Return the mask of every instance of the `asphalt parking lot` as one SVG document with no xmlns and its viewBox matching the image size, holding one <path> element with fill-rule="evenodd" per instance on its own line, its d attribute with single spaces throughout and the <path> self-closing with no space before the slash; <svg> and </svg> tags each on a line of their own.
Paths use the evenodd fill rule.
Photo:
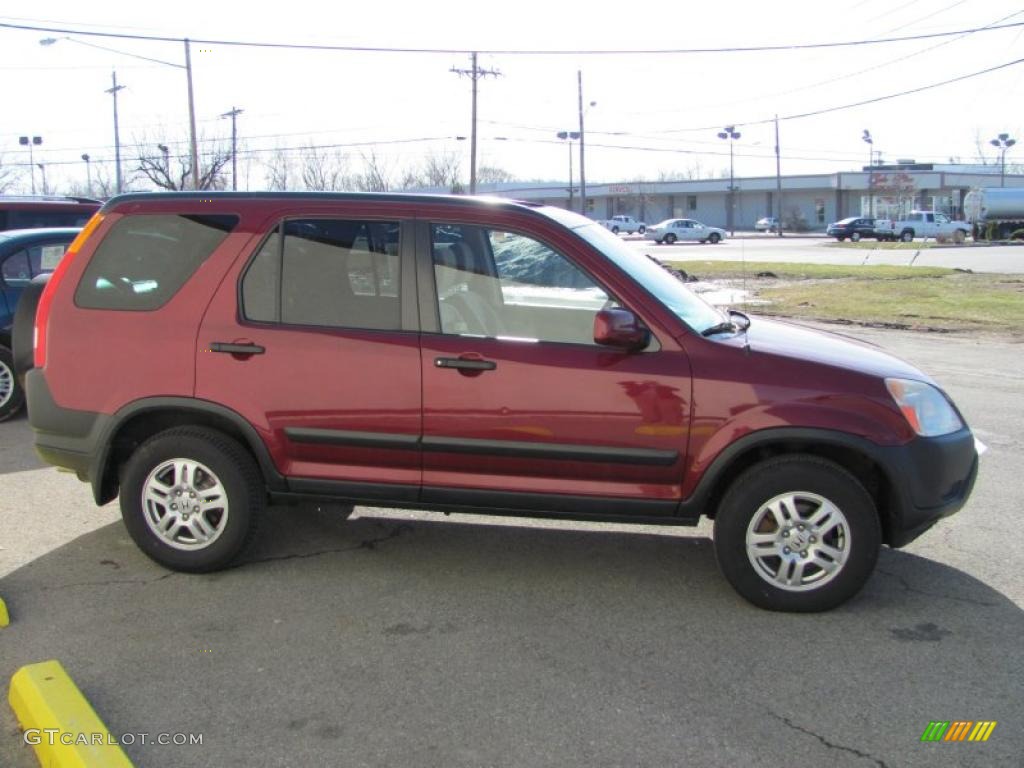
<svg viewBox="0 0 1024 768">
<path fill-rule="evenodd" d="M 707 528 L 681 530 L 553 523 L 365 509 L 350 521 L 274 508 L 252 557 L 233 570 L 201 577 L 170 573 L 148 561 L 127 538 L 114 505 L 95 510 L 86 486 L 35 461 L 24 417 L 0 425 L 0 590 L 13 620 L 0 634 L 0 671 L 6 681 L 21 664 L 59 658 L 115 734 L 202 733 L 202 746 L 127 745 L 126 751 L 138 766 L 574 766 L 662 765 L 1023 766 L 1024 556 L 1020 548 L 1024 414 L 1021 344 L 992 339 L 847 329 L 922 366 L 950 391 L 988 450 L 969 506 L 902 551 L 883 551 L 877 571 L 862 594 L 831 614 L 801 616 L 766 613 L 744 603 L 718 574 Z M 931 720 L 996 720 L 999 724 L 985 744 L 919 742 Z M 0 708 L 0 765 L 19 768 L 36 765 L 7 707 Z"/>
</svg>

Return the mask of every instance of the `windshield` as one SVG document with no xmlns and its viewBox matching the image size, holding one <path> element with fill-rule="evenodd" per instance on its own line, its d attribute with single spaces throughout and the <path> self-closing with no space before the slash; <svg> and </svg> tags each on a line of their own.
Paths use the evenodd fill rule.
<svg viewBox="0 0 1024 768">
<path fill-rule="evenodd" d="M 635 251 L 622 240 L 603 227 L 593 224 L 575 228 L 575 232 L 615 263 L 692 329 L 699 333 L 726 320 L 724 315 L 691 291 L 680 281 L 649 258 Z"/>
</svg>

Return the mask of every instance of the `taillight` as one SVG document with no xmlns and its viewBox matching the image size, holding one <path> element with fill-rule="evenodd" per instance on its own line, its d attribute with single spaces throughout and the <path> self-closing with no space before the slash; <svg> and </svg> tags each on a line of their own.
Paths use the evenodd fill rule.
<svg viewBox="0 0 1024 768">
<path fill-rule="evenodd" d="M 103 214 L 94 214 L 70 245 L 45 286 L 38 303 L 36 313 L 34 331 L 34 367 L 40 369 L 44 367 L 46 362 L 47 341 L 46 328 L 54 294 L 60 281 L 68 269 L 74 256 L 78 253 L 84 243 L 100 224 L 104 218 Z"/>
</svg>

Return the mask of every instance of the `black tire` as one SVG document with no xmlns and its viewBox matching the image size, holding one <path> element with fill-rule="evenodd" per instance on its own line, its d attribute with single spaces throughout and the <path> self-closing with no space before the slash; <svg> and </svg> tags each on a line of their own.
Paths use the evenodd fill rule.
<svg viewBox="0 0 1024 768">
<path fill-rule="evenodd" d="M 710 243 L 714 245 L 720 242 L 721 236 L 717 233 L 711 233 L 708 239 Z"/>
<path fill-rule="evenodd" d="M 120 471 L 120 505 L 125 526 L 138 547 L 154 561 L 173 570 L 198 573 L 218 570 L 226 567 L 239 557 L 255 537 L 264 506 L 266 494 L 265 487 L 254 459 L 238 442 L 217 430 L 196 426 L 171 428 L 153 436 L 132 453 Z M 188 459 L 203 465 L 221 482 L 227 502 L 227 518 L 219 535 L 206 547 L 184 550 L 170 545 L 151 528 L 142 499 L 143 488 L 149 476 L 168 460 L 178 458 Z"/>
<path fill-rule="evenodd" d="M 24 391 L 15 372 L 12 351 L 0 345 L 0 422 L 9 419 L 19 411 L 24 403 Z"/>
<path fill-rule="evenodd" d="M 669 233 L 665 235 L 664 240 L 665 243 L 670 245 L 674 244 L 677 240 L 677 236 L 673 233 Z"/>
<path fill-rule="evenodd" d="M 646 233 L 646 227 L 644 226 L 640 226 L 638 230 L 638 233 L 642 235 Z"/>
<path fill-rule="evenodd" d="M 851 242 L 859 242 L 861 239 L 861 235 L 859 232 L 855 232 L 850 235 L 850 238 Z"/>
<path fill-rule="evenodd" d="M 960 229 L 956 229 L 953 235 L 953 241 L 957 244 L 962 244 L 966 241 L 967 235 L 967 231 Z"/>
<path fill-rule="evenodd" d="M 849 472 L 835 463 L 814 456 L 797 454 L 768 459 L 748 469 L 733 482 L 718 507 L 714 528 L 714 541 L 716 557 L 723 574 L 741 596 L 756 606 L 769 610 L 797 612 L 817 612 L 834 608 L 854 596 L 864 585 L 875 567 L 881 544 L 881 526 L 874 502 L 861 483 Z M 766 503 L 783 494 L 802 493 L 820 496 L 835 505 L 845 518 L 846 533 L 845 548 L 833 540 L 813 544 L 803 543 L 806 553 L 825 543 L 846 550 L 846 561 L 818 587 L 811 586 L 803 591 L 779 588 L 757 569 L 747 553 L 746 539 L 748 530 Z M 806 560 L 805 569 L 810 565 L 812 575 L 819 571 L 825 576 L 825 570 Z M 777 526 L 779 543 L 795 540 L 781 537 L 786 534 Z M 805 537 L 814 532 L 809 525 L 807 531 L 791 535 Z M 784 561 L 780 555 L 775 558 L 780 571 Z M 839 535 L 835 528 L 826 535 Z M 801 559 L 795 551 L 791 556 L 796 560 Z M 787 575 L 796 573 L 790 568 Z"/>
<path fill-rule="evenodd" d="M 902 232 L 899 239 L 903 242 L 912 242 L 914 238 L 915 234 L 913 230 L 907 229 Z"/>
<path fill-rule="evenodd" d="M 620 230 L 618 226 L 613 226 L 611 230 L 612 234 L 617 234 L 621 231 Z"/>
<path fill-rule="evenodd" d="M 838 242 L 842 242 L 846 240 L 845 236 L 836 236 L 836 238 Z"/>
</svg>

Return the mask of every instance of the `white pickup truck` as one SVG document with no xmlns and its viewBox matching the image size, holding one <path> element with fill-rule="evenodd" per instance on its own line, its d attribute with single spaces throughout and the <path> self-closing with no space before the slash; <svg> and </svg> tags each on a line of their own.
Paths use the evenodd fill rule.
<svg viewBox="0 0 1024 768">
<path fill-rule="evenodd" d="M 930 211 L 912 211 L 906 218 L 897 220 L 877 219 L 875 223 L 875 231 L 879 240 L 899 240 L 910 243 L 915 237 L 928 238 L 948 237 L 956 242 L 963 242 L 971 229 L 970 225 L 966 222 L 952 219 L 946 214 Z"/>
<path fill-rule="evenodd" d="M 598 222 L 607 229 L 616 234 L 621 232 L 631 234 L 635 233 L 644 234 L 646 230 L 646 223 L 635 220 L 632 216 L 626 215 L 617 215 L 607 220 L 602 220 Z"/>
</svg>

